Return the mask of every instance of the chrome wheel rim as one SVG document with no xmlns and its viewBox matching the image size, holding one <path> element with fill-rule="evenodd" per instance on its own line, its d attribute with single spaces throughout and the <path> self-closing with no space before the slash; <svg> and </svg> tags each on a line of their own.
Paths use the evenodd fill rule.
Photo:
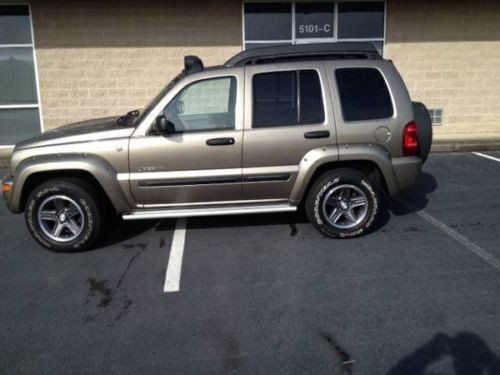
<svg viewBox="0 0 500 375">
<path fill-rule="evenodd" d="M 59 242 L 69 242 L 75 239 L 82 233 L 85 221 L 82 208 L 72 199 L 63 195 L 55 195 L 47 198 L 39 205 L 37 216 L 39 225 L 43 233 L 52 240 Z"/>
<path fill-rule="evenodd" d="M 330 225 L 340 229 L 350 229 L 361 223 L 365 218 L 368 212 L 368 200 L 366 195 L 359 187 L 349 184 L 345 184 L 334 187 L 327 193 L 323 202 L 323 214 Z"/>
</svg>

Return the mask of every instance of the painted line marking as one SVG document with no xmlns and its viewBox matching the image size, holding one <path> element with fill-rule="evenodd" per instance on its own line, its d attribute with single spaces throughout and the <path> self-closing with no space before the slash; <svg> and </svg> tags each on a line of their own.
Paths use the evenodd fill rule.
<svg viewBox="0 0 500 375">
<path fill-rule="evenodd" d="M 165 293 L 179 292 L 180 288 L 180 283 L 182 264 L 186 233 L 187 218 L 179 218 L 177 220 L 172 242 L 169 257 L 166 273 L 163 291 Z"/>
<path fill-rule="evenodd" d="M 477 245 L 442 222 L 431 215 L 423 211 L 418 211 L 416 214 L 426 221 L 441 230 L 461 244 L 467 248 L 472 252 L 485 261 L 491 266 L 500 272 L 500 260 L 490 253 L 484 249 Z"/>
<path fill-rule="evenodd" d="M 472 152 L 472 154 L 482 157 L 499 162 L 500 162 L 500 158 L 498 158 L 485 154 L 478 152 Z"/>
</svg>

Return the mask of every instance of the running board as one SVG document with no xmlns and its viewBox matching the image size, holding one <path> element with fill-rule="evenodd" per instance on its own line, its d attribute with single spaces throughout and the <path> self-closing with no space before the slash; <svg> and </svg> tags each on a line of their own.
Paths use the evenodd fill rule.
<svg viewBox="0 0 500 375">
<path fill-rule="evenodd" d="M 279 203 L 281 204 L 246 205 L 223 207 L 190 208 L 154 210 L 137 210 L 127 214 L 123 214 L 122 217 L 125 220 L 155 219 L 170 218 L 206 216 L 227 215 L 250 214 L 266 213 L 285 212 L 296 211 L 298 206 L 293 206 L 286 203 Z"/>
</svg>

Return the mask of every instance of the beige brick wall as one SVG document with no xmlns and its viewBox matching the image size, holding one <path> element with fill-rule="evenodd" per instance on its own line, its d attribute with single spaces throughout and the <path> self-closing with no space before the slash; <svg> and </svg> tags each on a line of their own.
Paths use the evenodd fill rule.
<svg viewBox="0 0 500 375">
<path fill-rule="evenodd" d="M 387 7 L 386 57 L 392 59 L 402 75 L 410 91 L 412 99 L 424 102 L 430 108 L 444 108 L 443 126 L 435 127 L 436 139 L 476 138 L 496 136 L 500 138 L 500 0 L 430 0 L 416 1 L 388 0 Z"/>
<path fill-rule="evenodd" d="M 42 107 L 45 129 L 49 129 L 69 122 L 101 116 L 120 114 L 135 108 L 141 108 L 183 68 L 183 56 L 187 54 L 198 54 L 208 66 L 222 63 L 241 49 L 242 32 L 241 23 L 241 3 L 237 1 L 211 0 L 200 1 L 188 0 L 160 1 L 42 1 L 32 3 L 32 10 Z"/>
<path fill-rule="evenodd" d="M 48 129 L 71 121 L 123 113 L 128 110 L 142 107 L 176 74 L 182 69 L 182 57 L 187 54 L 197 54 L 209 65 L 221 63 L 241 49 L 242 32 L 241 21 L 241 2 L 237 0 L 101 1 L 40 1 L 32 3 L 32 9 L 44 125 Z M 387 57 L 393 60 L 406 81 L 413 99 L 422 101 L 430 108 L 444 108 L 443 126 L 435 128 L 436 138 L 471 138 L 500 136 L 500 1 L 494 0 L 387 0 L 388 13 L 385 51 Z"/>
</svg>

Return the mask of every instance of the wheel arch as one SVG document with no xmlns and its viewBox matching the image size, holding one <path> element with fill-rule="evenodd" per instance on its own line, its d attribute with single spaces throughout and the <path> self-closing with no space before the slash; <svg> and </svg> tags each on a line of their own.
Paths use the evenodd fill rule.
<svg viewBox="0 0 500 375">
<path fill-rule="evenodd" d="M 330 170 L 341 168 L 349 168 L 357 170 L 366 175 L 368 178 L 379 186 L 381 190 L 390 195 L 396 194 L 399 190 L 392 166 L 391 161 L 389 156 L 383 147 L 378 145 L 352 145 L 336 148 L 324 148 L 312 150 L 303 158 L 299 167 L 299 172 L 290 196 L 290 200 L 295 203 L 301 202 L 321 175 Z"/>
<path fill-rule="evenodd" d="M 130 210 L 130 205 L 116 177 L 116 172 L 112 166 L 106 161 L 99 157 L 83 156 L 78 155 L 72 156 L 65 155 L 64 158 L 46 158 L 42 160 L 33 159 L 21 163 L 16 170 L 13 185 L 15 189 L 13 190 L 10 205 L 13 212 L 23 212 L 27 198 L 36 186 L 52 178 L 61 177 L 76 177 L 84 180 L 96 187 L 115 209 L 118 214 Z"/>
</svg>

